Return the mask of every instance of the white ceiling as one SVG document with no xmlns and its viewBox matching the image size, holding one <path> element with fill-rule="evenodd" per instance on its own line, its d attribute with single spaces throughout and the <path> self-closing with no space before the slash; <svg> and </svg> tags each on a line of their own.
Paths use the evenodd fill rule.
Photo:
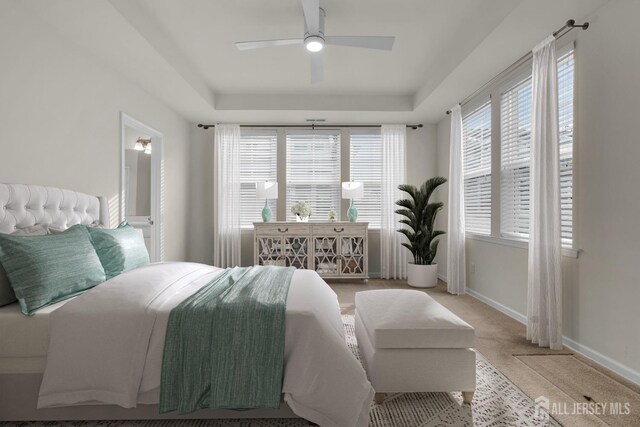
<svg viewBox="0 0 640 427">
<path fill-rule="evenodd" d="M 317 84 L 309 83 L 309 53 L 300 45 L 239 52 L 232 43 L 236 41 L 303 37 L 303 14 L 299 0 L 79 0 L 26 0 L 29 6 L 70 38 L 107 64 L 136 82 L 191 121 L 279 122 L 296 123 L 308 118 L 324 118 L 335 123 L 434 122 L 443 117 L 445 110 L 503 69 L 569 18 L 584 19 L 607 0 L 320 0 L 326 14 L 325 33 L 329 35 L 391 35 L 397 38 L 391 52 L 333 46 L 326 46 L 322 53 L 325 67 L 325 80 Z M 144 71 L 133 65 L 145 63 Z"/>
<path fill-rule="evenodd" d="M 325 35 L 375 35 L 396 36 L 396 41 L 392 52 L 334 46 L 328 46 L 321 52 L 325 65 L 325 82 L 310 84 L 309 64 L 310 55 L 302 45 L 244 51 L 237 50 L 233 42 L 239 41 L 304 37 L 304 21 L 300 0 L 267 1 L 263 0 L 217 1 L 200 0 L 178 1 L 139 0 L 152 18 L 165 30 L 215 93 L 326 94 L 367 94 L 402 95 L 413 94 L 424 85 L 427 76 L 443 59 L 443 55 L 475 45 L 489 33 L 519 2 L 511 0 L 438 0 L 434 1 L 416 0 L 322 0 L 321 5 L 326 10 Z M 455 34 L 463 28 L 470 37 L 462 40 Z"/>
</svg>

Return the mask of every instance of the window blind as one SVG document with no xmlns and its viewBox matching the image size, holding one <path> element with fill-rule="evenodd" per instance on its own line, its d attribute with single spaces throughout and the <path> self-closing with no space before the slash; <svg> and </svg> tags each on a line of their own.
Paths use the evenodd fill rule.
<svg viewBox="0 0 640 427">
<path fill-rule="evenodd" d="M 258 133 L 250 131 L 243 131 L 240 140 L 240 150 L 239 154 L 240 168 L 240 228 L 252 228 L 252 222 L 263 220 L 261 214 L 265 200 L 256 198 L 256 183 L 263 181 L 277 181 L 277 135 L 275 131 L 265 131 Z M 273 218 L 277 218 L 277 203 L 272 200 L 269 204 L 273 213 Z"/>
<path fill-rule="evenodd" d="M 532 81 L 530 76 L 504 92 L 501 99 L 501 234 L 506 237 L 519 238 L 527 238 L 529 231 L 529 217 L 530 157 L 531 126 L 532 110 Z"/>
<path fill-rule="evenodd" d="M 463 155 L 464 177 L 465 216 L 466 231 L 481 234 L 490 234 L 491 230 L 491 105 L 490 100 L 463 118 Z"/>
<path fill-rule="evenodd" d="M 341 165 L 340 152 L 340 135 L 336 132 L 326 132 L 316 131 L 309 133 L 287 133 L 286 151 L 287 177 L 286 203 L 287 209 L 286 216 L 288 220 L 295 220 L 295 216 L 290 210 L 292 205 L 299 201 L 306 201 L 310 203 L 313 213 L 311 219 L 326 220 L 330 209 L 340 212 Z"/>
<path fill-rule="evenodd" d="M 501 236 L 527 240 L 529 235 L 529 186 L 532 103 L 532 86 L 531 77 L 529 76 L 504 92 L 501 99 Z M 574 67 L 573 50 L 558 58 L 558 87 L 559 109 L 560 153 L 561 226 L 562 242 L 564 246 L 572 247 L 573 205 L 572 195 L 573 137 L 573 81 Z"/>
<path fill-rule="evenodd" d="M 364 198 L 355 201 L 358 212 L 358 221 L 369 221 L 369 229 L 379 229 L 381 225 L 381 208 L 382 164 L 382 142 L 380 132 L 366 132 L 351 133 L 350 138 L 350 177 L 351 181 L 360 182 L 364 183 Z"/>
<path fill-rule="evenodd" d="M 573 247 L 573 150 L 574 98 L 574 50 L 570 51 L 558 59 L 558 84 L 559 118 L 560 164 L 561 221 L 561 233 L 563 246 Z"/>
</svg>

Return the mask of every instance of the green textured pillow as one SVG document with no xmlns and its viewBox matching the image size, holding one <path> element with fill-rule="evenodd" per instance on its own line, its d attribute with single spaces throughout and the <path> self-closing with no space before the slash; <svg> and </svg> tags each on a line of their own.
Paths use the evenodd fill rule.
<svg viewBox="0 0 640 427">
<path fill-rule="evenodd" d="M 88 228 L 91 240 L 105 271 L 107 280 L 120 274 L 143 265 L 149 264 L 150 260 L 142 234 L 126 222 L 120 224 L 118 228 L 114 229 Z"/>
<path fill-rule="evenodd" d="M 75 226 L 60 234 L 41 236 L 28 236 L 0 235 L 0 260 L 6 272 L 24 314 L 31 315 L 37 310 L 47 305 L 69 298 L 105 281 L 105 272 L 93 247 L 87 229 L 82 226 Z"/>
</svg>

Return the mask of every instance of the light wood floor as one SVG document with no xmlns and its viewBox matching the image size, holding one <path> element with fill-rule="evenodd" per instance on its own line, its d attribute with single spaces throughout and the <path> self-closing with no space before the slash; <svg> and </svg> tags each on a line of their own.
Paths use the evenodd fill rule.
<svg viewBox="0 0 640 427">
<path fill-rule="evenodd" d="M 476 349 L 523 391 L 533 399 L 544 395 L 561 408 L 567 408 L 568 414 L 553 415 L 565 426 L 640 426 L 640 388 L 585 358 L 567 349 L 563 351 L 553 351 L 533 345 L 525 339 L 525 326 L 500 312 L 468 295 L 456 296 L 447 293 L 445 284 L 441 282 L 435 289 L 424 290 L 435 299 L 474 327 L 476 331 Z M 366 284 L 360 281 L 342 281 L 328 282 L 338 296 L 343 314 L 351 314 L 354 310 L 354 297 L 356 292 L 375 289 L 412 289 L 404 281 L 386 280 L 371 280 Z M 628 415 L 592 414 L 576 415 L 572 413 L 575 403 L 588 403 L 587 396 L 597 403 L 610 402 L 628 402 L 632 412 Z"/>
</svg>

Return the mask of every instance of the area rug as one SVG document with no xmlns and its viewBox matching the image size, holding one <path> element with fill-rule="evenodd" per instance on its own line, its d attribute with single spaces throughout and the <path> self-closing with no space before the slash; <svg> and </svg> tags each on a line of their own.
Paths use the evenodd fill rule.
<svg viewBox="0 0 640 427">
<path fill-rule="evenodd" d="M 369 427 L 424 427 L 447 426 L 561 426 L 558 422 L 534 404 L 532 400 L 485 359 L 481 354 L 477 353 L 477 387 L 472 405 L 463 405 L 461 393 L 401 393 L 389 394 L 382 405 L 372 403 Z M 309 426 L 309 423 L 301 419 L 233 419 L 229 420 L 165 420 L 115 421 L 73 421 L 0 423 L 5 427 L 28 427 L 35 426 L 58 427 L 201 427 L 209 426 L 224 427 L 298 427 Z M 352 315 L 343 315 L 343 320 L 347 345 L 359 361 L 360 359 L 354 328 L 354 320 Z"/>
</svg>

